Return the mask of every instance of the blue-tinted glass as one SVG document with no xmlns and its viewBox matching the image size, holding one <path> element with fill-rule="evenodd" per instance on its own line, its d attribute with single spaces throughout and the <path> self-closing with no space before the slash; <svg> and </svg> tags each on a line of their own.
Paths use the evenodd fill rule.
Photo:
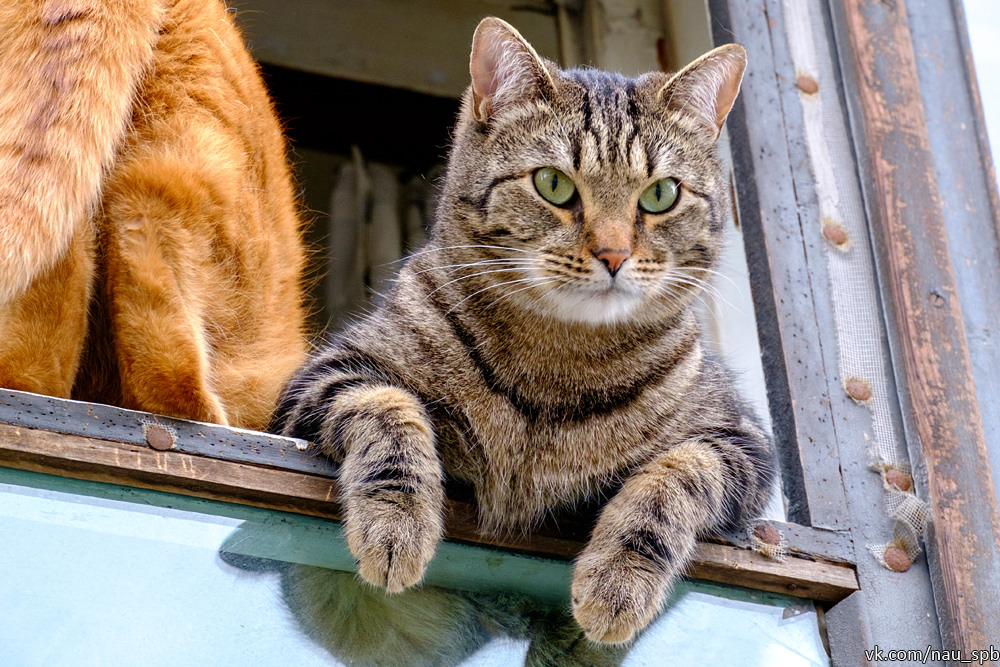
<svg viewBox="0 0 1000 667">
<path fill-rule="evenodd" d="M 404 655 L 408 664 L 521 665 L 529 653 L 576 651 L 583 664 L 662 665 L 668 655 L 671 664 L 826 665 L 813 606 L 794 599 L 699 583 L 679 584 L 667 610 L 629 651 L 594 653 L 587 643 L 574 640 L 575 625 L 565 611 L 571 564 L 453 543 L 441 544 L 422 591 L 387 598 L 344 572 L 354 565 L 337 523 L 254 508 L 0 469 L 0 643 L 4 667 L 263 665 L 329 666 L 339 664 L 330 651 L 364 657 Z M 407 627 L 406 642 L 387 643 L 394 619 Z"/>
</svg>

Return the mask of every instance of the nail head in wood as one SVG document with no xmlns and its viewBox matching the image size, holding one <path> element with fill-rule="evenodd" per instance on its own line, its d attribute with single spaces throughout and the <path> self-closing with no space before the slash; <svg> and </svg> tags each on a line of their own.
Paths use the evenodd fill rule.
<svg viewBox="0 0 1000 667">
<path fill-rule="evenodd" d="M 145 437 L 147 444 L 154 449 L 161 451 L 166 451 L 174 448 L 175 436 L 166 427 L 156 424 L 147 424 L 144 430 Z"/>
<path fill-rule="evenodd" d="M 843 250 L 849 245 L 849 238 L 843 226 L 836 222 L 828 221 L 823 224 L 822 232 L 824 237 L 831 243 Z"/>
<path fill-rule="evenodd" d="M 776 546 L 781 543 L 781 535 L 778 530 L 769 524 L 763 523 L 754 528 L 753 532 L 756 537 L 766 544 Z"/>
<path fill-rule="evenodd" d="M 904 572 L 908 570 L 912 563 L 908 555 L 905 550 L 898 546 L 890 545 L 883 551 L 883 559 L 889 569 L 895 572 Z"/>
<path fill-rule="evenodd" d="M 886 482 L 890 485 L 902 491 L 909 491 L 913 488 L 912 478 L 907 472 L 893 468 L 889 468 L 885 474 Z"/>
<path fill-rule="evenodd" d="M 848 395 L 854 400 L 860 403 L 868 402 L 872 396 L 871 388 L 866 380 L 855 377 L 846 379 L 845 388 Z"/>
<path fill-rule="evenodd" d="M 819 89 L 819 85 L 815 78 L 804 74 L 797 77 L 795 84 L 803 93 L 809 94 L 813 94 L 817 93 Z"/>
</svg>

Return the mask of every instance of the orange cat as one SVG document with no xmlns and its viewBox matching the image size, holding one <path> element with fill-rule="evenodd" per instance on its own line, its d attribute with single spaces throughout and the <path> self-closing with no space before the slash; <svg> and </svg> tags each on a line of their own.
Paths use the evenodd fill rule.
<svg viewBox="0 0 1000 667">
<path fill-rule="evenodd" d="M 225 6 L 217 0 L 5 0 L 0 7 L 0 386 L 257 429 L 265 428 L 283 383 L 302 362 L 306 349 L 300 284 L 304 259 L 293 189 L 280 128 L 259 75 Z"/>
</svg>

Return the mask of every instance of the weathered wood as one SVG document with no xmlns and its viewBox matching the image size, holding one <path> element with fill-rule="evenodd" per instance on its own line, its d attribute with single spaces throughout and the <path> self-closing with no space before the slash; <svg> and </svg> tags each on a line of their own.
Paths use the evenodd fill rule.
<svg viewBox="0 0 1000 667">
<path fill-rule="evenodd" d="M 861 664 L 864 651 L 875 645 L 941 646 L 936 619 L 926 614 L 900 616 L 898 609 L 934 609 L 927 569 L 922 559 L 904 575 L 887 571 L 869 555 L 868 546 L 891 540 L 892 524 L 884 510 L 884 492 L 880 478 L 869 469 L 868 434 L 872 433 L 872 414 L 846 396 L 839 373 L 835 311 L 819 199 L 833 194 L 820 189 L 810 161 L 814 147 L 805 133 L 804 91 L 795 84 L 801 73 L 794 60 L 790 36 L 810 44 L 821 67 L 814 88 L 824 100 L 823 121 L 827 132 L 849 132 L 832 49 L 824 29 L 811 36 L 808 24 L 829 25 L 824 3 L 810 0 L 746 2 L 712 1 L 713 25 L 718 42 L 739 41 L 747 47 L 754 67 L 743 83 L 744 115 L 729 119 L 738 197 L 751 270 L 755 271 L 755 296 L 761 329 L 762 349 L 767 356 L 775 431 L 785 457 L 786 490 L 797 491 L 788 479 L 799 467 L 802 497 L 808 500 L 808 512 L 795 517 L 846 531 L 852 539 L 849 550 L 856 562 L 861 591 L 827 612 L 834 664 Z M 838 185 L 849 189 L 853 174 L 842 174 L 853 165 L 850 157 L 837 163 Z M 846 189 L 836 193 L 841 203 L 850 195 L 860 200 L 860 188 L 851 193 Z M 863 235 L 853 241 L 858 252 L 869 240 Z M 784 9 L 800 12 L 792 26 Z M 872 323 L 873 338 L 882 340 L 877 321 Z"/>
<path fill-rule="evenodd" d="M 998 186 L 996 165 L 993 160 L 981 96 L 969 36 L 966 16 L 963 0 L 951 0 L 950 7 L 954 20 L 951 26 L 962 62 L 963 79 L 961 83 L 966 87 L 965 94 L 969 97 L 971 118 L 974 122 L 978 152 L 971 167 L 979 172 L 979 176 L 984 179 L 985 195 L 989 202 L 989 209 L 996 236 L 1000 238 L 1000 190 Z M 941 75 L 945 76 L 944 68 L 937 68 Z M 928 34 L 934 32 L 929 29 Z"/>
<path fill-rule="evenodd" d="M 848 528 L 842 523 L 848 515 L 841 480 L 835 415 L 831 404 L 830 381 L 837 376 L 835 327 L 829 301 L 825 262 L 811 247 L 817 243 L 810 234 L 814 221 L 801 219 L 800 208 L 810 206 L 806 192 L 799 201 L 795 174 L 809 169 L 804 154 L 789 142 L 801 141 L 801 123 L 786 117 L 780 81 L 794 81 L 796 75 L 786 53 L 775 51 L 768 16 L 760 3 L 710 0 L 713 36 L 717 44 L 739 41 L 747 48 L 749 63 L 740 94 L 727 123 L 731 143 L 740 223 L 743 231 L 775 439 L 779 455 L 790 521 L 834 530 Z"/>
<path fill-rule="evenodd" d="M 168 429 L 173 437 L 172 451 L 269 466 L 285 470 L 336 476 L 338 470 L 333 462 L 303 440 L 210 424 L 192 422 L 104 405 L 87 403 L 4 389 L 0 389 L 0 423 L 22 426 L 140 445 L 147 444 L 146 429 L 148 425 L 159 425 Z"/>
<path fill-rule="evenodd" d="M 961 2 L 941 2 L 937 0 L 910 0 L 908 14 L 913 43 L 919 46 L 914 53 L 923 95 L 928 132 L 955 275 L 958 299 L 960 303 L 984 433 L 1000 433 L 1000 378 L 1000 347 L 996 343 L 996 327 L 1000 317 L 1000 213 L 996 178 L 988 145 L 975 74 L 968 46 Z M 995 492 L 1000 495 L 1000 447 L 990 446 Z M 991 76 L 992 72 L 985 70 L 982 76 Z"/>
<path fill-rule="evenodd" d="M 157 451 L 150 447 L 0 424 L 0 465 L 32 471 L 141 487 L 339 520 L 337 481 L 325 476 L 273 469 L 171 451 Z M 825 601 L 838 601 L 858 588 L 851 564 L 834 564 L 824 559 L 790 558 L 783 564 L 734 546 L 702 543 L 690 571 L 698 578 Z M 448 501 L 447 538 L 551 557 L 572 558 L 580 551 L 586 538 L 586 526 L 571 522 L 523 539 L 514 538 L 486 539 L 477 532 L 473 507 L 465 503 Z"/>
<path fill-rule="evenodd" d="M 334 519 L 339 518 L 337 484 L 332 478 L 256 466 L 169 451 L 158 451 L 149 447 L 0 424 L 0 465 L 37 472 L 132 486 L 244 504 Z"/>
<path fill-rule="evenodd" d="M 752 572 L 753 588 L 829 602 L 836 602 L 844 598 L 843 592 L 857 590 L 857 580 L 853 569 L 825 564 L 799 558 L 789 558 L 781 562 L 770 559 L 756 552 L 703 542 L 698 544 L 694 561 L 688 571 L 688 576 L 724 583 L 746 586 L 745 575 Z"/>
<path fill-rule="evenodd" d="M 832 531 L 801 526 L 797 524 L 773 521 L 765 521 L 764 523 L 776 529 L 783 537 L 786 550 L 790 555 L 817 560 L 825 560 L 836 563 L 851 564 L 855 563 L 855 547 L 849 532 Z M 722 535 L 722 543 L 752 549 L 751 541 L 745 533 L 735 532 L 727 532 Z"/>
<path fill-rule="evenodd" d="M 905 1 L 846 0 L 841 4 L 849 54 L 864 133 L 863 147 L 872 174 L 869 196 L 881 245 L 885 281 L 899 343 L 898 362 L 903 372 L 915 439 L 926 467 L 933 521 L 930 560 L 940 575 L 935 585 L 945 647 L 967 651 L 988 646 L 1000 633 L 1000 523 L 963 318 L 933 157 Z"/>
</svg>

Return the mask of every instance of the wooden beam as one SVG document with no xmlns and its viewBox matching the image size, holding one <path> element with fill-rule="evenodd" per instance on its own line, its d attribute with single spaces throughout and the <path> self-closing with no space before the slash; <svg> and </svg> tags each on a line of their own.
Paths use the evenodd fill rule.
<svg viewBox="0 0 1000 667">
<path fill-rule="evenodd" d="M 905 1 L 845 0 L 842 7 L 851 67 L 859 106 L 870 173 L 870 206 L 899 344 L 897 352 L 905 385 L 918 455 L 926 463 L 928 490 L 933 515 L 930 559 L 938 574 L 935 589 L 945 648 L 969 651 L 990 645 L 1000 634 L 1000 522 L 955 275 L 922 96 Z"/>
<path fill-rule="evenodd" d="M 0 388 L 0 423 L 138 445 L 148 445 L 151 431 L 155 434 L 165 428 L 168 438 L 167 449 L 182 453 L 332 477 L 338 473 L 334 462 L 303 440 L 248 430 L 178 419 L 106 405 L 81 402 Z"/>
<path fill-rule="evenodd" d="M 951 0 L 951 7 L 957 44 L 964 67 L 963 82 L 967 87 L 972 109 L 971 114 L 975 124 L 978 155 L 972 167 L 981 171 L 985 183 L 986 195 L 996 235 L 1000 238 L 1000 190 L 998 186 L 996 166 L 993 161 L 979 86 L 968 32 L 968 28 L 963 0 Z M 993 140 L 1000 141 L 1000 137 Z"/>
<path fill-rule="evenodd" d="M 320 0 L 236 0 L 230 3 L 237 11 L 236 18 L 257 61 L 334 77 L 407 89 L 438 96 L 459 97 L 469 83 L 469 48 L 475 27 L 483 16 L 495 15 L 513 24 L 542 56 L 555 59 L 560 56 L 554 7 L 544 2 L 526 2 L 515 0 L 425 0 L 421 2 L 401 2 L 397 0 L 369 0 L 364 3 Z M 335 118 L 338 109 L 334 107 L 325 111 Z"/>
<path fill-rule="evenodd" d="M 842 408 L 846 399 L 837 382 L 837 340 L 822 238 L 818 233 L 818 203 L 802 179 L 810 174 L 801 136 L 801 116 L 796 117 L 795 69 L 778 33 L 782 28 L 766 3 L 748 3 L 741 0 L 710 0 L 713 36 L 717 44 L 739 41 L 747 48 L 749 63 L 740 94 L 726 124 L 730 140 L 739 220 L 743 233 L 774 434 L 790 521 L 833 530 L 848 530 L 850 515 L 842 482 L 839 428 L 845 418 L 857 420 Z"/>
<path fill-rule="evenodd" d="M 339 519 L 338 488 L 335 480 L 326 477 L 186 454 L 174 451 L 159 451 L 150 447 L 0 424 L 0 465 L 42 473 L 145 488 L 334 519 Z"/>
<path fill-rule="evenodd" d="M 698 545 L 694 561 L 688 570 L 688 575 L 695 578 L 736 585 L 747 586 L 746 579 L 751 579 L 753 588 L 826 602 L 837 602 L 844 597 L 843 592 L 857 590 L 857 580 L 853 569 L 799 558 L 789 558 L 784 561 L 777 561 L 752 551 L 738 549 L 728 546 L 703 542 Z"/>
<path fill-rule="evenodd" d="M 151 447 L 0 424 L 0 465 L 45 473 L 153 489 L 339 520 L 338 484 L 330 477 L 228 461 L 174 451 L 161 451 Z M 773 561 L 751 551 L 732 545 L 701 543 L 690 571 L 692 577 L 834 603 L 858 589 L 852 564 L 830 561 L 821 554 L 800 554 L 783 562 Z M 585 523 L 566 522 L 526 538 L 485 538 L 477 532 L 474 509 L 467 503 L 448 501 L 447 538 L 549 557 L 570 559 L 581 550 L 589 530 Z"/>
</svg>

